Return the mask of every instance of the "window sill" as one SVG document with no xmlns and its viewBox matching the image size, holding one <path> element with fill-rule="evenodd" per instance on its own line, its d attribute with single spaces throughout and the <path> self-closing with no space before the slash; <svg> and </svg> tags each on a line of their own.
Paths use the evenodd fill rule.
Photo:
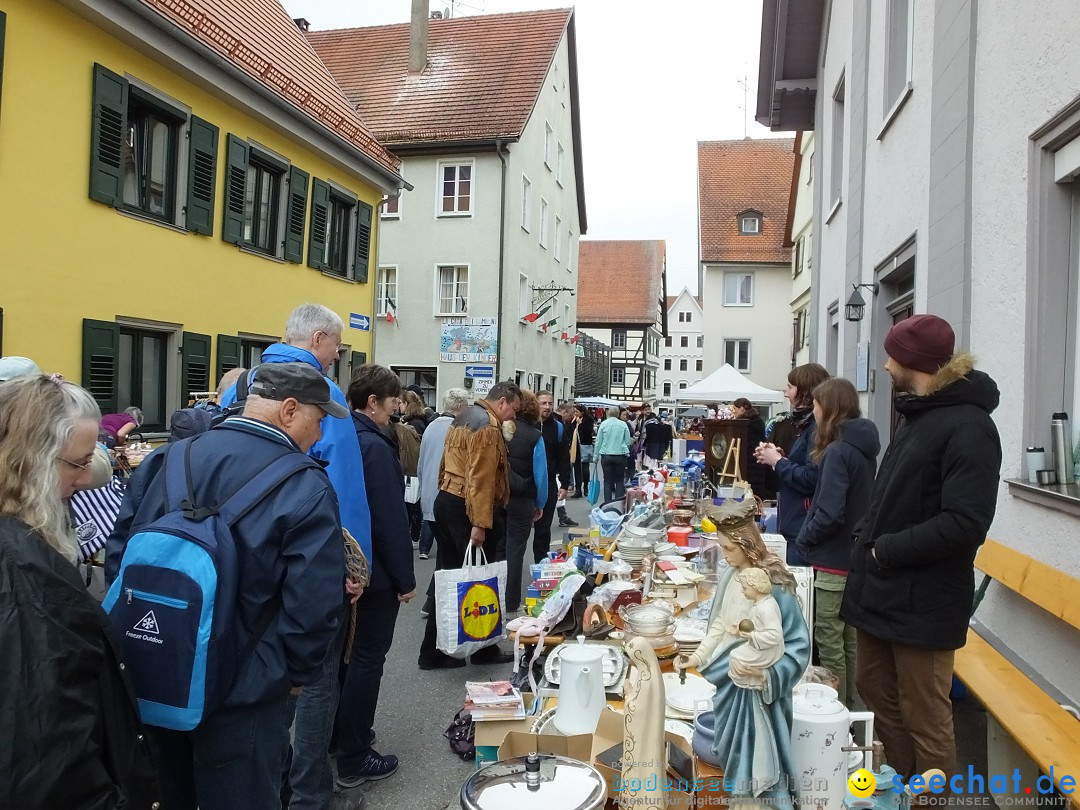
<svg viewBox="0 0 1080 810">
<path fill-rule="evenodd" d="M 318 271 L 325 277 L 326 277 L 351 284 L 360 284 L 356 280 L 347 276 L 344 276 L 324 270 Z M 253 251 L 248 252 L 253 252 L 266 258 L 273 258 L 259 253 Z"/>
<path fill-rule="evenodd" d="M 238 245 L 240 252 L 256 256 L 283 264 L 287 263 L 283 258 L 269 253 L 264 252 L 254 248 Z"/>
<path fill-rule="evenodd" d="M 828 225 L 842 205 L 842 196 L 836 200 L 825 219 L 825 224 Z"/>
<path fill-rule="evenodd" d="M 117 213 L 123 216 L 139 221 L 154 225 L 179 233 L 184 234 L 193 233 L 173 223 L 167 222 L 155 217 L 132 210 L 123 208 L 116 208 Z"/>
<path fill-rule="evenodd" d="M 912 93 L 914 88 L 909 80 L 905 86 L 898 98 L 886 115 L 882 125 L 876 137 L 877 140 L 882 140 L 886 132 L 889 128 Z"/>
<path fill-rule="evenodd" d="M 440 318 L 468 318 L 469 316 L 468 312 L 452 313 L 446 313 L 436 312 L 433 317 Z"/>
<path fill-rule="evenodd" d="M 530 229 L 527 227 L 523 225 L 519 226 L 523 232 L 527 234 L 531 233 Z"/>
<path fill-rule="evenodd" d="M 379 216 L 380 222 L 387 222 L 400 221 L 400 214 L 389 215 L 387 214 L 383 214 Z"/>
<path fill-rule="evenodd" d="M 727 307 L 752 307 L 754 303 L 728 303 L 726 302 L 721 305 Z"/>
<path fill-rule="evenodd" d="M 1031 483 L 1023 479 L 1006 479 L 1011 495 L 1025 501 L 1080 517 L 1080 484 L 1049 485 L 1045 486 Z"/>
<path fill-rule="evenodd" d="M 436 215 L 436 219 L 450 219 L 469 218 L 473 216 L 473 212 L 441 212 Z"/>
</svg>

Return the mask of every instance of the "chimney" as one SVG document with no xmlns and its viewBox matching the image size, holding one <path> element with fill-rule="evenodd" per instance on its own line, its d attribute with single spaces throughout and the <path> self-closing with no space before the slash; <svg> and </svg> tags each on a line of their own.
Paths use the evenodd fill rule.
<svg viewBox="0 0 1080 810">
<path fill-rule="evenodd" d="M 293 17 L 293 21 L 297 26 L 301 32 L 308 33 L 310 26 L 310 24 L 308 20 L 302 17 L 294 18 Z"/>
<path fill-rule="evenodd" d="M 412 0 L 410 32 L 409 73 L 417 74 L 422 72 L 427 62 L 428 24 L 428 17 L 429 5 L 428 0 Z"/>
</svg>

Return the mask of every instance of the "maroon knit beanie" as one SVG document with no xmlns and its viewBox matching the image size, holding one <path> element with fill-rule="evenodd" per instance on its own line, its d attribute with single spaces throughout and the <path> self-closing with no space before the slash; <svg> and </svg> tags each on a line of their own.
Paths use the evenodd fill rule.
<svg viewBox="0 0 1080 810">
<path fill-rule="evenodd" d="M 896 324 L 890 329 L 884 340 L 884 347 L 888 355 L 901 365 L 907 368 L 931 374 L 935 373 L 949 361 L 954 351 L 955 335 L 949 323 L 934 314 L 915 315 Z"/>
</svg>

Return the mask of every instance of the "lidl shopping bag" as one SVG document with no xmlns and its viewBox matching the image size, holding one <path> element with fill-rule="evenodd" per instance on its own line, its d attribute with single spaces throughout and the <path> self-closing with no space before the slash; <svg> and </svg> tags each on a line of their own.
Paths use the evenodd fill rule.
<svg viewBox="0 0 1080 810">
<path fill-rule="evenodd" d="M 462 568 L 435 571 L 435 605 L 438 649 L 454 657 L 463 658 L 497 642 L 504 637 L 505 590 L 507 571 L 506 560 L 488 564 L 482 548 L 468 544 Z"/>
</svg>

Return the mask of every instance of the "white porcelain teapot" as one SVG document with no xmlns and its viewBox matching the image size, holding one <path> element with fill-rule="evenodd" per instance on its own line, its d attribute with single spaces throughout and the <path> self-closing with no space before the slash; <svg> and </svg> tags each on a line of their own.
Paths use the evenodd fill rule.
<svg viewBox="0 0 1080 810">
<path fill-rule="evenodd" d="M 559 681 L 558 705 L 553 723 L 560 732 L 567 735 L 582 734 L 591 734 L 595 731 L 599 717 L 605 706 L 602 665 L 605 649 L 600 645 L 585 643 L 585 636 L 579 634 L 576 644 L 566 644 L 560 652 L 561 670 Z"/>
<path fill-rule="evenodd" d="M 800 804 L 807 807 L 820 806 L 840 808 L 847 796 L 846 785 L 850 770 L 859 768 L 860 764 L 850 767 L 859 756 L 852 757 L 842 749 L 849 744 L 849 725 L 855 722 L 866 722 L 866 739 L 873 740 L 873 712 L 851 712 L 839 701 L 836 690 L 823 684 L 802 683 L 795 686 L 793 693 L 792 754 L 800 786 Z"/>
</svg>

